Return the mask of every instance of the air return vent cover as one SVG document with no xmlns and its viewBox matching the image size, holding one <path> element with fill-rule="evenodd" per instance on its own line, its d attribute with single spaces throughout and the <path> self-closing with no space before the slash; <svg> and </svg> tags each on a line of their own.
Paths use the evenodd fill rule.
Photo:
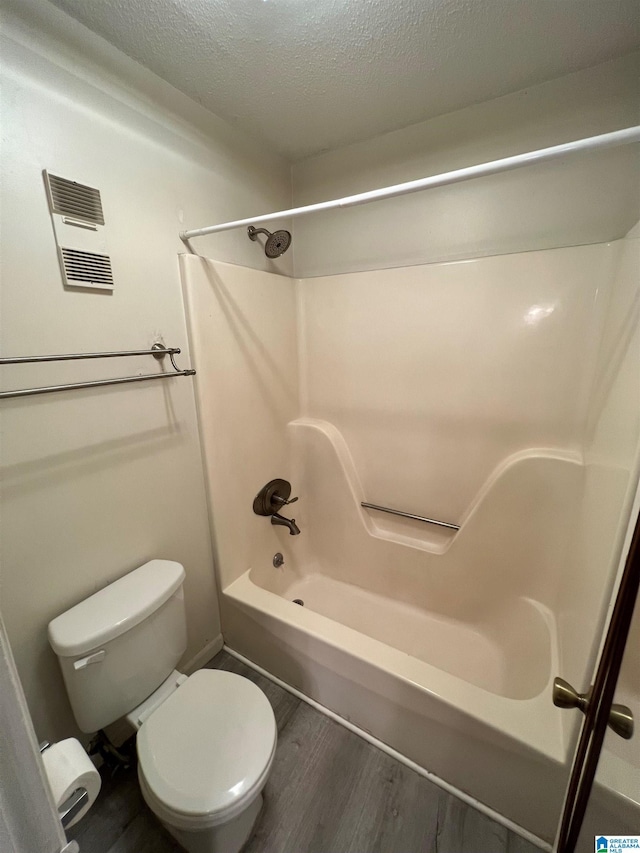
<svg viewBox="0 0 640 853">
<path fill-rule="evenodd" d="M 95 188 L 52 174 L 45 170 L 44 176 L 50 211 L 53 222 L 64 285 L 68 287 L 76 287 L 96 289 L 113 289 L 114 285 L 111 264 L 106 242 L 104 216 L 100 191 Z"/>
</svg>

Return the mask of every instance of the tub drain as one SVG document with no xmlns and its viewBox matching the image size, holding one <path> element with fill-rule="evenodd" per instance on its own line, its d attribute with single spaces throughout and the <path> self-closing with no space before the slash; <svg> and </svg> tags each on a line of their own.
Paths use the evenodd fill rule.
<svg viewBox="0 0 640 853">
<path fill-rule="evenodd" d="M 301 599 L 295 599 L 294 598 L 293 603 L 301 606 L 304 606 L 304 601 Z"/>
</svg>

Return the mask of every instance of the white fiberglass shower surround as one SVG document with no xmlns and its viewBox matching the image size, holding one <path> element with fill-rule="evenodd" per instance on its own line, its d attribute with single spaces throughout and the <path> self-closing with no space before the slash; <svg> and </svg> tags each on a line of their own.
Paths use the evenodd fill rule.
<svg viewBox="0 0 640 853">
<path fill-rule="evenodd" d="M 226 644 L 458 789 L 546 842 L 553 840 L 578 727 L 577 715 L 559 712 L 551 702 L 551 684 L 558 674 L 580 687 L 589 685 L 636 484 L 640 435 L 640 284 L 638 276 L 639 227 L 614 243 L 575 246 L 298 280 L 185 254 L 180 260 L 196 375 L 200 423 L 205 454 Z M 274 477 L 291 481 L 299 537 L 252 511 L 255 494 Z M 607 781 L 611 796 L 634 797 L 625 787 L 633 775 L 612 755 Z M 444 528 L 362 507 L 363 501 L 449 522 L 459 528 Z"/>
</svg>

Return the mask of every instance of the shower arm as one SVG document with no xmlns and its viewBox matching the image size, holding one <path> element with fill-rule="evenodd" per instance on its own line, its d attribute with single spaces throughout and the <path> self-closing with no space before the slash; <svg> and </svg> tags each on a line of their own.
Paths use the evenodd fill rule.
<svg viewBox="0 0 640 853">
<path fill-rule="evenodd" d="M 256 240 L 258 234 L 264 234 L 268 236 L 268 237 L 272 235 L 267 229 L 261 228 L 256 228 L 250 225 L 247 230 L 249 238 L 252 240 Z"/>
</svg>

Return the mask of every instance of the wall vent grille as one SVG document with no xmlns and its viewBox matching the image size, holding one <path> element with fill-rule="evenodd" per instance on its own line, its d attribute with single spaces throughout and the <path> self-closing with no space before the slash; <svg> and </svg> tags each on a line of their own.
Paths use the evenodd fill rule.
<svg viewBox="0 0 640 853">
<path fill-rule="evenodd" d="M 105 223 L 100 193 L 99 189 L 94 188 L 45 172 L 47 180 L 52 213 L 56 213 L 100 225 L 104 225 Z"/>
<path fill-rule="evenodd" d="M 64 274 L 68 284 L 89 287 L 113 288 L 113 277 L 110 256 L 66 248 L 60 249 L 62 259 Z"/>
<path fill-rule="evenodd" d="M 64 286 L 105 290 L 114 290 L 114 280 L 106 237 L 106 229 L 101 194 L 98 189 L 50 173 L 44 169 L 44 180 L 58 251 L 58 255 Z"/>
</svg>

